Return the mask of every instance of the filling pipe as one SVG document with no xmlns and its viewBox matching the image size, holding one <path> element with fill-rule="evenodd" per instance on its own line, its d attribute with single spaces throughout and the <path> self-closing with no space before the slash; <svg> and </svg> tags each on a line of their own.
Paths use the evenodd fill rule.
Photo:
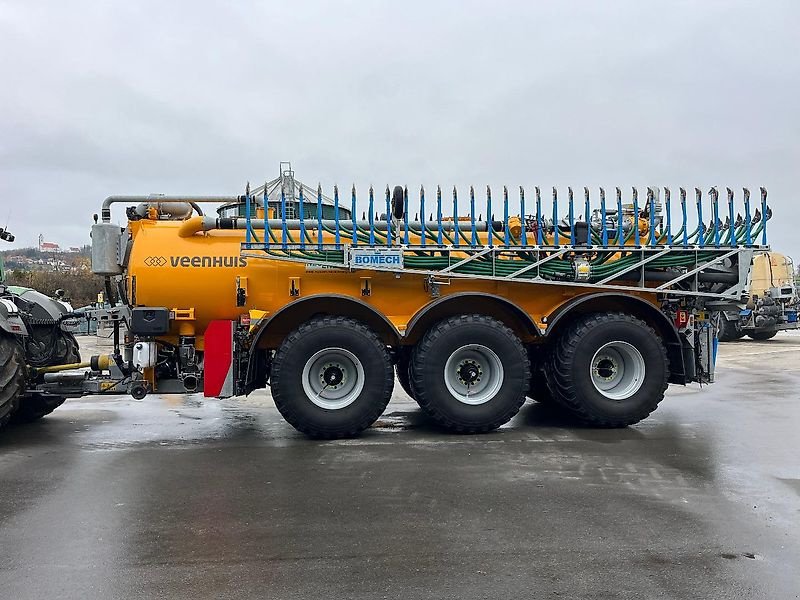
<svg viewBox="0 0 800 600">
<path fill-rule="evenodd" d="M 242 217 L 219 218 L 212 216 L 196 216 L 183 221 L 178 230 L 178 236 L 183 237 L 189 237 L 201 231 L 247 229 L 247 219 Z M 250 225 L 253 229 L 262 230 L 267 226 L 271 229 L 280 231 L 285 223 L 286 229 L 299 229 L 301 221 L 297 219 L 250 219 Z M 376 221 L 364 220 L 355 220 L 356 226 L 367 229 L 371 226 L 376 231 L 387 231 L 389 226 L 388 221 Z M 457 229 L 455 221 L 441 221 L 441 230 L 450 231 Z M 336 219 L 322 219 L 321 223 L 324 227 L 335 228 Z M 476 231 L 488 231 L 488 223 L 484 221 L 475 223 Z M 408 223 L 411 229 L 418 229 L 423 225 L 421 221 Z M 497 222 L 493 226 L 494 230 L 502 229 L 501 223 Z"/>
</svg>

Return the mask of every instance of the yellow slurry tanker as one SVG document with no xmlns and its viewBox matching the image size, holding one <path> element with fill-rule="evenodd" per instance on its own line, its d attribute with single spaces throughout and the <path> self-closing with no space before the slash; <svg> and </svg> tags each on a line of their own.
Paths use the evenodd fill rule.
<svg viewBox="0 0 800 600">
<path fill-rule="evenodd" d="M 202 391 L 210 397 L 238 396 L 269 385 L 277 408 L 291 425 L 311 436 L 329 438 L 357 435 L 381 415 L 391 396 L 395 378 L 428 415 L 447 429 L 466 433 L 492 430 L 513 418 L 527 397 L 560 404 L 586 423 L 603 427 L 627 426 L 648 416 L 663 398 L 668 383 L 713 382 L 716 341 L 712 312 L 744 299 L 753 250 L 766 247 L 766 191 L 751 216 L 749 192 L 744 193 L 743 216 L 735 213 L 732 191 L 725 207 L 715 188 L 688 201 L 684 189 L 673 201 L 667 188 L 612 195 L 552 191 L 551 205 L 544 207 L 539 188 L 493 198 L 491 189 L 411 194 L 401 187 L 357 196 L 355 189 L 327 196 L 296 181 L 289 167 L 274 181 L 233 197 L 108 197 L 92 230 L 93 270 L 106 277 L 116 305 L 98 316 L 128 328 L 110 356 L 92 358 L 85 373 L 58 369 L 33 372 L 28 384 L 40 394 L 77 395 L 127 392 L 135 396 Z M 112 210 L 127 205 L 127 225 L 112 223 Z"/>
</svg>

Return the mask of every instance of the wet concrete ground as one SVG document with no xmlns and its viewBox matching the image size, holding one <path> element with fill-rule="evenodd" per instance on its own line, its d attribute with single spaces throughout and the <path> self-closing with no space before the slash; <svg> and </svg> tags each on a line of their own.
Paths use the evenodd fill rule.
<svg viewBox="0 0 800 600">
<path fill-rule="evenodd" d="M 282 421 L 265 392 L 242 401 L 203 401 L 198 397 L 130 399 L 126 397 L 71 401 L 37 424 L 9 429 L 0 436 L 0 598 L 529 598 L 798 598 L 800 581 L 800 336 L 785 334 L 767 343 L 744 342 L 722 345 L 718 383 L 704 390 L 675 388 L 652 418 L 632 428 L 608 431 L 577 428 L 543 406 L 531 403 L 504 429 L 488 435 L 463 437 L 445 434 L 428 425 L 398 386 L 386 414 L 375 428 L 356 441 L 309 442 Z"/>
</svg>

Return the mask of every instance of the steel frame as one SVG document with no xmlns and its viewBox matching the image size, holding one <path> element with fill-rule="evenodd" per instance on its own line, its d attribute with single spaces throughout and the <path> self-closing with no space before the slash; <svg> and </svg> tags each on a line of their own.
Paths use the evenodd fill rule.
<svg viewBox="0 0 800 600">
<path fill-rule="evenodd" d="M 692 296 L 739 301 L 746 294 L 747 280 L 753 252 L 767 250 L 768 246 L 659 246 L 623 247 L 615 245 L 585 247 L 577 246 L 482 246 L 397 245 L 357 244 L 356 248 L 366 248 L 402 250 L 404 256 L 423 252 L 448 257 L 448 266 L 442 269 L 433 269 L 372 265 L 351 266 L 349 259 L 351 244 L 323 244 L 321 252 L 317 244 L 264 245 L 250 242 L 242 244 L 242 255 L 251 258 L 294 262 L 312 266 L 350 270 L 384 271 L 399 274 L 426 275 L 434 281 L 444 282 L 449 279 L 475 279 L 508 282 L 655 293 L 671 296 Z M 548 279 L 541 275 L 541 266 L 555 259 L 571 255 L 576 259 L 599 252 L 623 253 L 627 256 L 637 256 L 639 260 L 619 272 L 596 282 Z M 647 285 L 643 267 L 652 261 L 669 254 L 694 255 L 694 263 L 688 270 L 676 271 L 673 279 L 660 284 L 653 282 Z M 737 275 L 737 282 L 719 291 L 712 292 L 701 290 L 699 274 L 712 266 Z M 456 269 L 472 262 L 487 259 L 491 261 L 492 274 L 459 273 Z M 532 255 L 534 262 L 506 275 L 496 275 L 496 264 L 502 259 L 504 267 L 514 260 L 519 260 L 523 254 L 528 261 Z M 641 269 L 641 275 L 636 285 L 613 283 L 620 275 Z M 331 258 L 342 258 L 341 263 L 296 255 L 299 251 L 311 253 L 336 253 Z M 701 254 L 713 254 L 712 258 L 699 258 Z M 533 271 L 534 275 L 522 277 Z"/>
</svg>

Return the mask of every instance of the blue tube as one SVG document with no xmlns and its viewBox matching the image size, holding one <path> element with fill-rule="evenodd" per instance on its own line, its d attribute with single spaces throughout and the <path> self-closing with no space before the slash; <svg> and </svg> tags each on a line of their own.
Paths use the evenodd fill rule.
<svg viewBox="0 0 800 600">
<path fill-rule="evenodd" d="M 323 231 L 322 222 L 322 199 L 321 184 L 318 184 L 317 197 L 317 242 L 318 250 L 322 251 L 323 244 L 322 229 Z"/>
<path fill-rule="evenodd" d="M 718 201 L 718 193 L 716 188 L 712 188 L 709 193 L 711 197 L 712 203 L 713 220 L 714 242 L 716 248 L 720 247 L 720 231 L 719 224 Z"/>
<path fill-rule="evenodd" d="M 493 225 L 492 206 L 491 191 L 489 186 L 487 184 L 487 223 L 488 241 L 488 245 L 490 248 L 493 247 Z"/>
<path fill-rule="evenodd" d="M 404 187 L 403 198 L 403 203 L 404 233 L 403 242 L 406 246 L 409 245 L 409 211 L 408 192 L 407 187 Z"/>
<path fill-rule="evenodd" d="M 457 191 L 454 185 L 453 192 L 453 208 L 454 230 L 454 245 L 459 247 L 460 243 L 460 233 L 458 217 L 457 196 Z"/>
<path fill-rule="evenodd" d="M 474 190 L 473 186 L 470 186 L 470 211 L 471 233 L 471 245 L 474 247 L 478 246 L 476 225 L 475 216 L 475 203 Z"/>
<path fill-rule="evenodd" d="M 702 193 L 699 188 L 695 188 L 696 196 L 697 209 L 699 228 L 699 246 L 702 248 L 705 244 L 705 225 L 703 221 L 702 200 Z"/>
<path fill-rule="evenodd" d="M 664 187 L 665 197 L 666 222 L 667 238 L 667 245 L 671 246 L 673 242 L 671 224 L 671 193 L 669 188 Z"/>
<path fill-rule="evenodd" d="M 680 199 L 682 214 L 683 247 L 688 247 L 688 221 L 687 217 L 686 196 L 686 190 L 681 187 L 680 190 Z"/>
<path fill-rule="evenodd" d="M 559 246 L 558 213 L 557 190 L 554 186 L 552 191 L 553 197 L 553 216 L 554 236 L 553 243 L 554 247 L 558 248 Z"/>
<path fill-rule="evenodd" d="M 373 188 L 374 187 L 370 186 L 369 191 L 369 246 L 375 246 L 374 213 L 374 195 Z"/>
<path fill-rule="evenodd" d="M 339 196 L 338 187 L 336 184 L 334 187 L 334 207 L 335 229 L 335 245 L 337 249 L 339 249 L 340 243 L 340 228 L 339 205 Z"/>
<path fill-rule="evenodd" d="M 351 192 L 351 208 L 352 242 L 352 246 L 357 246 L 357 235 L 356 212 L 356 191 L 354 183 Z"/>
<path fill-rule="evenodd" d="M 734 203 L 734 197 L 733 192 L 729 187 L 727 190 L 728 197 L 729 211 L 729 219 L 730 223 L 729 227 L 730 239 L 730 247 L 737 247 L 737 242 L 735 232 L 736 228 L 735 226 Z"/>
<path fill-rule="evenodd" d="M 606 225 L 606 198 L 604 189 L 601 186 L 600 190 L 601 208 L 601 228 L 602 226 L 601 242 L 603 247 L 608 247 L 608 231 Z"/>
<path fill-rule="evenodd" d="M 750 192 L 748 188 L 743 188 L 744 198 L 745 222 L 745 229 L 746 243 L 747 247 L 752 246 L 752 229 L 750 207 Z"/>
<path fill-rule="evenodd" d="M 246 237 L 245 246 L 248 251 L 251 247 L 251 209 L 250 190 L 249 183 L 248 181 L 245 197 L 245 207 L 246 229 Z"/>
<path fill-rule="evenodd" d="M 427 235 L 426 231 L 425 208 L 425 199 L 424 188 L 422 185 L 420 188 L 420 210 L 421 234 L 421 246 L 426 246 L 426 239 Z M 406 214 L 408 212 L 406 209 Z"/>
<path fill-rule="evenodd" d="M 767 225 L 768 217 L 767 213 L 768 209 L 767 202 L 767 192 L 766 188 L 762 187 L 760 188 L 761 194 L 762 216 L 763 221 L 762 234 L 762 246 L 768 246 L 767 235 Z"/>
<path fill-rule="evenodd" d="M 526 228 L 525 205 L 525 201 L 524 188 L 520 185 L 520 209 L 521 231 L 521 243 L 523 246 L 527 246 L 527 233 Z"/>
<path fill-rule="evenodd" d="M 437 184 L 437 244 L 441 247 L 443 244 L 442 216 L 442 205 L 441 188 Z"/>
<path fill-rule="evenodd" d="M 587 225 L 587 247 L 591 248 L 592 244 L 591 230 L 590 209 L 591 211 L 590 202 L 590 198 L 589 191 L 588 187 L 584 187 L 585 203 L 585 218 Z"/>
<path fill-rule="evenodd" d="M 270 245 L 271 229 L 268 222 L 269 216 L 268 200 L 267 187 L 266 182 L 264 186 L 263 198 L 262 202 L 263 202 L 265 220 L 264 241 L 265 248 L 268 249 Z"/>
<path fill-rule="evenodd" d="M 622 201 L 621 190 L 618 186 L 616 189 L 617 215 L 617 242 L 620 247 L 624 246 L 623 216 L 622 207 Z"/>
<path fill-rule="evenodd" d="M 538 186 L 535 187 L 536 207 L 536 217 L 537 243 L 538 247 L 543 245 L 543 230 L 544 222 L 543 216 L 541 210 L 541 197 L 540 190 Z"/>
<path fill-rule="evenodd" d="M 508 222 L 509 218 L 508 195 L 507 187 L 505 185 L 503 189 L 504 201 L 504 245 L 508 248 L 510 242 L 509 235 L 509 224 Z"/>
<path fill-rule="evenodd" d="M 655 206 L 654 193 L 652 188 L 648 188 L 648 198 L 649 202 L 648 209 L 650 220 L 649 226 L 650 240 L 649 244 L 652 248 L 656 245 L 655 218 Z"/>
<path fill-rule="evenodd" d="M 286 204 L 285 193 L 283 189 L 281 191 L 281 211 L 282 233 L 282 246 L 284 249 L 286 248 L 288 235 L 286 217 Z"/>
<path fill-rule="evenodd" d="M 390 197 L 390 192 L 387 184 L 385 194 L 386 211 L 387 231 L 387 246 L 391 246 L 392 242 L 392 230 L 391 225 L 392 219 Z"/>
<path fill-rule="evenodd" d="M 300 187 L 299 198 L 300 238 L 300 243 L 301 249 L 305 249 L 305 241 L 306 233 L 304 217 L 305 205 L 302 184 Z"/>
<path fill-rule="evenodd" d="M 639 217 L 638 196 L 638 191 L 634 186 L 633 191 L 633 218 L 632 222 L 634 234 L 634 244 L 637 248 L 640 247 Z"/>
<path fill-rule="evenodd" d="M 575 247 L 575 238 L 574 215 L 574 205 L 573 192 L 571 187 L 568 187 L 568 217 L 570 232 L 570 244 Z"/>
</svg>

